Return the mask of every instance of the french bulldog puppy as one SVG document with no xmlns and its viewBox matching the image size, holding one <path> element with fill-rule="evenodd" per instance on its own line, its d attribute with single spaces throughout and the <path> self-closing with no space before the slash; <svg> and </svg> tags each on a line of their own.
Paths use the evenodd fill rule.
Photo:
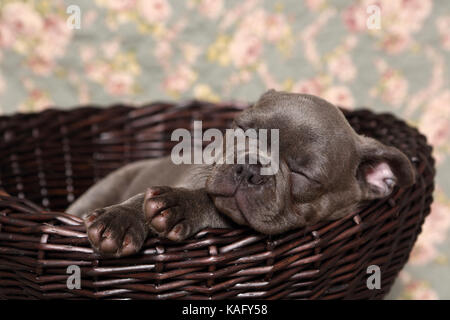
<svg viewBox="0 0 450 320">
<path fill-rule="evenodd" d="M 67 209 L 68 213 L 84 217 L 89 240 L 96 251 L 104 255 L 118 257 L 133 254 L 139 251 L 149 233 L 177 241 L 186 239 L 206 227 L 221 228 L 230 227 L 235 224 L 248 226 L 264 234 L 278 234 L 292 229 L 314 224 L 320 221 L 338 219 L 355 210 L 364 201 L 389 196 L 395 185 L 406 188 L 415 182 L 415 172 L 408 158 L 396 148 L 387 146 L 371 138 L 357 134 L 349 124 L 340 110 L 325 100 L 311 95 L 280 92 L 269 90 L 254 105 L 241 113 L 234 121 L 234 127 L 261 129 L 279 129 L 279 169 L 275 175 L 261 175 L 259 164 L 174 165 L 170 157 L 135 162 L 113 172 L 92 187 Z"/>
</svg>

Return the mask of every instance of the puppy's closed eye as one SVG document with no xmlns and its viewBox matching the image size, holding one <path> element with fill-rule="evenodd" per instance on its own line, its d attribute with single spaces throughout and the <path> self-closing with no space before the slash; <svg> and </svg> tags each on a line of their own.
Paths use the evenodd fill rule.
<svg viewBox="0 0 450 320">
<path fill-rule="evenodd" d="M 299 175 L 305 178 L 311 182 L 312 183 L 318 185 L 323 185 L 319 181 L 314 179 L 309 175 L 303 171 L 301 170 L 291 170 L 291 172 L 297 175 Z"/>
<path fill-rule="evenodd" d="M 290 176 L 291 186 L 291 194 L 298 200 L 302 202 L 310 201 L 320 196 L 323 185 L 318 181 L 310 177 L 302 171 L 297 170 L 295 171 L 291 170 Z"/>
</svg>

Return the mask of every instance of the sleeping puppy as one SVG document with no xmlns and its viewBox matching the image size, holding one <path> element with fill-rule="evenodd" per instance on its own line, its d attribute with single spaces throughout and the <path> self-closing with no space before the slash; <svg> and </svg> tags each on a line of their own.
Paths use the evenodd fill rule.
<svg viewBox="0 0 450 320">
<path fill-rule="evenodd" d="M 220 228 L 230 227 L 235 224 L 248 226 L 263 234 L 277 234 L 326 220 L 338 219 L 352 212 L 364 201 L 388 196 L 396 185 L 402 187 L 410 186 L 415 180 L 413 166 L 405 155 L 396 148 L 387 146 L 373 139 L 359 135 L 354 131 L 338 108 L 324 100 L 310 95 L 279 92 L 270 89 L 252 107 L 242 112 L 234 121 L 234 128 L 279 129 L 279 152 L 278 171 L 271 175 L 261 175 L 261 164 L 218 164 L 212 165 L 174 164 L 169 157 L 135 162 L 113 172 L 92 187 L 67 209 L 68 213 L 84 217 L 89 240 L 96 251 L 104 255 L 119 257 L 139 252 L 149 232 L 176 241 L 186 239 L 205 227 Z"/>
</svg>

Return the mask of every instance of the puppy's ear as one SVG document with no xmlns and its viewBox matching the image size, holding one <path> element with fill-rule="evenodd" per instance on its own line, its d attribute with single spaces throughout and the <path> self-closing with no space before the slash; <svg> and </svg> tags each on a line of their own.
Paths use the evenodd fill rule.
<svg viewBox="0 0 450 320">
<path fill-rule="evenodd" d="M 279 96 L 280 98 L 279 92 L 273 89 L 270 89 L 261 95 L 258 100 L 257 100 L 253 106 L 256 108 L 257 108 L 261 105 L 265 104 L 269 104 L 279 102 Z"/>
<path fill-rule="evenodd" d="M 359 148 L 361 159 L 358 167 L 357 176 L 359 182 L 365 199 L 369 200 L 389 196 L 396 184 L 400 187 L 407 187 L 415 183 L 415 170 L 406 155 L 396 148 L 387 146 L 371 138 L 360 136 L 360 141 Z"/>
<path fill-rule="evenodd" d="M 261 95 L 260 100 L 261 100 L 265 99 L 270 98 L 277 94 L 277 91 L 274 89 L 269 89 L 269 90 L 265 92 L 265 93 Z"/>
</svg>

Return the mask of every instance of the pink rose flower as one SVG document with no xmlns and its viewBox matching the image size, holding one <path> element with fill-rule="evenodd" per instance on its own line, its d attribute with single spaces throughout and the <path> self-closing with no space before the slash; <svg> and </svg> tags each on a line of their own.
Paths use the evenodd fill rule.
<svg viewBox="0 0 450 320">
<path fill-rule="evenodd" d="M 114 96 L 118 96 L 130 94 L 132 90 L 134 83 L 134 79 L 130 74 L 123 72 L 114 72 L 106 77 L 106 84 L 105 88 L 108 93 Z"/>
<path fill-rule="evenodd" d="M 138 5 L 138 11 L 144 19 L 145 18 L 150 24 L 163 22 L 167 20 L 170 16 L 172 11 L 170 5 L 167 0 L 139 0 Z"/>
<path fill-rule="evenodd" d="M 435 300 L 439 299 L 438 295 L 437 294 L 434 290 L 430 288 L 430 286 L 422 281 L 411 281 L 413 282 L 407 284 L 405 287 L 405 292 L 408 298 L 415 300 Z"/>
<path fill-rule="evenodd" d="M 154 54 L 157 59 L 161 64 L 172 56 L 172 48 L 169 42 L 167 41 L 159 41 L 156 46 L 154 50 Z"/>
<path fill-rule="evenodd" d="M 323 95 L 324 99 L 328 100 L 331 103 L 337 106 L 339 106 L 347 108 L 353 108 L 354 106 L 354 99 L 351 92 L 350 91 L 347 87 L 343 86 L 332 86 L 325 91 Z"/>
<path fill-rule="evenodd" d="M 53 105 L 53 101 L 49 97 L 47 93 L 35 87 L 34 83 L 33 83 L 28 79 L 24 79 L 24 85 L 28 93 L 28 97 L 26 101 L 18 106 L 18 110 L 22 112 L 39 111 L 46 110 L 49 106 Z"/>
<path fill-rule="evenodd" d="M 317 96 L 321 95 L 322 89 L 322 87 L 318 79 L 312 79 L 308 80 L 300 81 L 294 84 L 292 89 L 291 91 L 295 93 L 302 93 L 306 94 L 317 95 Z"/>
<path fill-rule="evenodd" d="M 409 263 L 411 263 L 411 265 L 423 265 L 428 263 L 432 261 L 436 258 L 438 254 L 438 250 L 436 248 L 433 243 L 425 242 L 423 243 L 416 243 L 411 253 Z"/>
<path fill-rule="evenodd" d="M 107 7 L 113 10 L 120 11 L 124 10 L 128 10 L 134 8 L 136 5 L 137 0 L 109 0 L 105 3 Z"/>
<path fill-rule="evenodd" d="M 289 32 L 289 27 L 286 21 L 286 17 L 284 15 L 280 14 L 275 14 L 268 16 L 266 20 L 266 38 L 267 38 L 269 42 L 275 42 L 279 40 Z"/>
<path fill-rule="evenodd" d="M 8 26 L 7 26 L 3 23 L 0 22 L 0 47 L 11 47 L 13 44 L 15 40 L 15 37 Z"/>
<path fill-rule="evenodd" d="M 102 44 L 102 49 L 104 56 L 108 59 L 110 59 L 114 57 L 120 50 L 120 42 L 117 40 L 113 40 Z"/>
<path fill-rule="evenodd" d="M 344 23 L 350 31 L 358 32 L 366 29 L 366 25 L 367 15 L 364 7 L 358 4 L 353 4 L 353 5 L 344 10 L 342 16 Z"/>
<path fill-rule="evenodd" d="M 351 59 L 350 55 L 346 54 L 339 54 L 333 55 L 328 60 L 328 68 L 331 74 L 337 77 L 340 81 L 346 82 L 354 79 L 356 74 L 356 69 Z"/>
<path fill-rule="evenodd" d="M 306 5 L 309 9 L 313 11 L 317 11 L 323 7 L 324 7 L 325 3 L 325 0 L 306 0 Z"/>
<path fill-rule="evenodd" d="M 409 33 L 418 32 L 421 28 L 424 20 L 430 13 L 432 8 L 432 4 L 431 0 L 408 0 L 396 1 L 382 0 L 382 6 L 383 10 L 386 10 L 393 17 L 394 23 L 391 24 L 392 30 L 394 32 L 401 33 L 402 29 Z"/>
<path fill-rule="evenodd" d="M 83 27 L 88 28 L 92 26 L 95 22 L 98 16 L 96 9 L 91 9 L 89 10 L 83 14 L 83 21 L 82 23 Z"/>
<path fill-rule="evenodd" d="M 186 65 L 180 65 L 175 72 L 166 78 L 163 84 L 164 89 L 172 94 L 178 94 L 183 92 L 187 90 L 191 85 L 195 81 L 196 75 L 190 67 Z"/>
<path fill-rule="evenodd" d="M 382 100 L 395 106 L 401 105 L 404 101 L 408 92 L 409 85 L 407 80 L 397 71 L 388 66 L 386 62 L 382 59 L 378 59 L 375 63 L 377 69 L 381 75 L 379 85 L 371 90 L 370 95 L 374 97 L 379 96 Z"/>
<path fill-rule="evenodd" d="M 103 81 L 111 72 L 111 67 L 107 64 L 103 62 L 96 62 L 92 63 L 88 63 L 85 67 L 85 70 L 88 78 L 96 82 L 103 82 Z"/>
<path fill-rule="evenodd" d="M 445 50 L 450 50 L 450 16 L 442 16 L 437 19 L 436 24 L 438 30 L 441 37 L 441 43 L 442 45 Z"/>
<path fill-rule="evenodd" d="M 50 15 L 45 18 L 43 27 L 42 31 L 40 35 L 40 41 L 36 49 L 35 54 L 45 59 L 52 60 L 56 58 L 60 57 L 64 55 L 66 46 L 69 42 L 72 35 L 72 29 L 68 28 L 67 27 L 65 19 L 57 15 Z"/>
<path fill-rule="evenodd" d="M 33 72 L 39 75 L 47 76 L 49 76 L 54 67 L 54 61 L 45 56 L 37 54 L 38 55 L 31 56 L 28 61 L 28 65 Z"/>
<path fill-rule="evenodd" d="M 410 263 L 414 265 L 422 265 L 430 262 L 436 258 L 439 252 L 436 247 L 446 241 L 446 235 L 450 226 L 450 207 L 436 200 L 432 205 L 430 214 L 425 221 L 421 234 L 420 234 L 411 254 Z"/>
<path fill-rule="evenodd" d="M 383 39 L 381 43 L 381 47 L 387 52 L 391 54 L 397 54 L 402 52 L 411 45 L 412 41 L 412 40 L 409 34 L 396 33 L 393 33 L 389 34 Z"/>
<path fill-rule="evenodd" d="M 92 60 L 94 57 L 96 53 L 96 51 L 94 47 L 90 46 L 82 46 L 79 51 L 80 57 L 81 57 L 81 61 L 85 64 Z"/>
<path fill-rule="evenodd" d="M 398 106 L 403 103 L 408 91 L 408 82 L 404 77 L 399 75 L 392 72 L 392 70 L 387 70 L 382 76 L 383 88 L 382 92 L 381 97 L 384 101 L 391 103 L 393 105 Z"/>
<path fill-rule="evenodd" d="M 229 48 L 229 52 L 231 59 L 233 63 L 236 67 L 245 67 L 253 64 L 257 62 L 261 55 L 262 51 L 262 44 L 261 39 L 254 35 L 246 32 L 238 32 L 234 37 L 231 42 Z"/>
<path fill-rule="evenodd" d="M 242 22 L 240 23 L 236 32 L 238 34 L 245 34 L 252 35 L 258 37 L 262 39 L 265 35 L 267 30 L 266 31 L 267 26 L 266 23 L 268 15 L 264 9 L 259 8 L 251 11 L 242 18 Z"/>
<path fill-rule="evenodd" d="M 435 152 L 436 159 L 438 163 L 443 159 L 444 155 L 441 154 L 440 147 L 447 145 L 449 145 L 450 137 L 450 90 L 446 90 L 438 94 L 425 106 L 424 113 L 421 118 L 419 123 L 419 127 L 426 136 L 431 144 L 436 147 Z"/>
<path fill-rule="evenodd" d="M 199 10 L 202 15 L 210 19 L 215 19 L 222 13 L 223 9 L 223 0 L 201 0 L 198 5 L 199 5 Z"/>
<path fill-rule="evenodd" d="M 3 8 L 1 14 L 2 23 L 15 35 L 20 36 L 29 36 L 31 35 L 38 36 L 43 26 L 43 22 L 41 17 L 28 3 L 20 2 L 8 2 Z"/>
</svg>

